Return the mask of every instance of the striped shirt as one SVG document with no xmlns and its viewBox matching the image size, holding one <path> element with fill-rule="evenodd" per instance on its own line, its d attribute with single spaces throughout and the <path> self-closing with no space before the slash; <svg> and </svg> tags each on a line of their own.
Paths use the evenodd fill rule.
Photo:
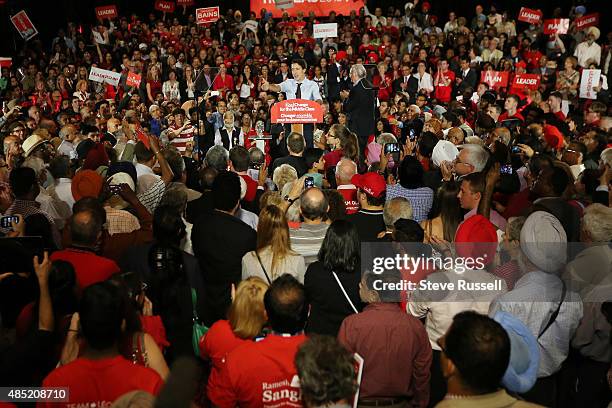
<svg viewBox="0 0 612 408">
<path fill-rule="evenodd" d="M 179 135 L 173 138 L 170 142 L 181 154 L 185 153 L 187 145 L 190 141 L 193 147 L 194 143 L 194 137 L 196 129 L 192 126 L 189 126 L 183 130 Z M 181 127 L 174 125 L 169 128 L 173 131 L 177 131 Z"/>
<path fill-rule="evenodd" d="M 306 269 L 313 262 L 317 261 L 318 254 L 326 234 L 329 225 L 325 223 L 317 224 L 306 224 L 302 223 L 299 229 L 290 229 L 290 237 L 291 249 L 304 257 Z"/>
</svg>

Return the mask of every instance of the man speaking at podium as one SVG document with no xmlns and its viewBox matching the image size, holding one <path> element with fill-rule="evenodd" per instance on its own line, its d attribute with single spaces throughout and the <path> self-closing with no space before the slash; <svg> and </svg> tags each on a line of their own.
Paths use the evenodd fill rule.
<svg viewBox="0 0 612 408">
<path fill-rule="evenodd" d="M 279 84 L 271 84 L 262 77 L 261 89 L 265 91 L 280 92 L 285 92 L 287 100 L 298 99 L 311 100 L 321 104 L 322 100 L 317 83 L 306 78 L 307 64 L 304 59 L 292 59 L 291 68 L 293 79 L 287 79 Z M 313 147 L 313 140 L 314 124 L 303 124 L 303 135 L 305 139 L 307 147 Z M 285 134 L 288 135 L 290 130 L 286 124 Z"/>
</svg>

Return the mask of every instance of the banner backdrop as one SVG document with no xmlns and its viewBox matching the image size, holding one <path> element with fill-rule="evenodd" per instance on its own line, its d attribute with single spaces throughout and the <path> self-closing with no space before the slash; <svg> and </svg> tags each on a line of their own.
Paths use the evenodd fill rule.
<svg viewBox="0 0 612 408">
<path fill-rule="evenodd" d="M 291 16 L 295 16 L 301 11 L 306 17 L 312 11 L 317 17 L 328 16 L 331 11 L 335 11 L 339 15 L 348 16 L 353 9 L 358 15 L 360 10 L 364 5 L 364 0 L 293 0 L 293 7 L 284 9 L 278 7 L 275 0 L 250 0 L 250 10 L 255 12 L 258 17 L 262 8 L 272 13 L 273 18 L 280 18 L 285 11 Z"/>
</svg>

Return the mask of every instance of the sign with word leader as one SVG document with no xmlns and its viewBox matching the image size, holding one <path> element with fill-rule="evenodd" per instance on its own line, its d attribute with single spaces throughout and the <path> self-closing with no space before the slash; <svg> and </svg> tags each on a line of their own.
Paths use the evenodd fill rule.
<svg viewBox="0 0 612 408">
<path fill-rule="evenodd" d="M 271 13 L 273 18 L 281 18 L 285 11 L 291 16 L 296 16 L 301 11 L 305 16 L 312 12 L 318 17 L 328 16 L 331 11 L 347 16 L 354 10 L 358 15 L 360 10 L 364 5 L 364 0 L 280 0 L 250 0 L 250 10 L 254 12 L 259 17 L 260 11 L 264 9 Z"/>
<path fill-rule="evenodd" d="M 509 73 L 504 71 L 483 71 L 481 74 L 481 82 L 488 84 L 492 88 L 498 88 L 507 86 L 509 78 Z"/>
<path fill-rule="evenodd" d="M 121 73 L 111 71 L 98 68 L 92 66 L 90 71 L 89 80 L 102 83 L 107 83 L 114 86 L 118 86 L 121 77 Z"/>
<path fill-rule="evenodd" d="M 600 85 L 601 70 L 597 69 L 584 69 L 582 73 L 580 84 L 580 92 L 579 97 L 589 99 L 597 99 L 597 92 L 593 89 Z"/>
<path fill-rule="evenodd" d="M 337 37 L 337 23 L 327 23 L 323 24 L 313 24 L 313 38 L 324 38 Z"/>
<path fill-rule="evenodd" d="M 544 31 L 543 29 L 544 34 L 566 34 L 569 28 L 570 23 L 570 19 L 548 19 L 544 21 Z"/>
<path fill-rule="evenodd" d="M 520 21 L 526 22 L 530 24 L 534 24 L 539 22 L 542 18 L 543 14 L 540 10 L 535 10 L 524 7 L 522 7 L 519 12 L 518 19 Z"/>
<path fill-rule="evenodd" d="M 26 42 L 38 34 L 38 32 L 24 10 L 11 17 L 11 21 L 19 33 Z"/>
<path fill-rule="evenodd" d="M 205 24 L 215 22 L 219 19 L 220 15 L 218 6 L 214 7 L 200 8 L 196 9 L 196 20 L 197 24 Z"/>
<path fill-rule="evenodd" d="M 155 10 L 156 10 L 169 13 L 173 13 L 175 9 L 175 3 L 170 1 L 158 0 L 155 3 Z"/>
<path fill-rule="evenodd" d="M 96 17 L 100 20 L 102 20 L 106 18 L 109 19 L 113 19 L 117 17 L 118 15 L 117 9 L 116 5 L 109 5 L 107 6 L 96 7 L 95 9 Z"/>
<path fill-rule="evenodd" d="M 533 90 L 538 88 L 540 84 L 540 75 L 536 74 L 516 74 L 513 80 L 512 84 L 512 88 L 523 89 L 528 89 Z"/>
<path fill-rule="evenodd" d="M 599 13 L 591 13 L 593 14 L 586 15 L 575 20 L 576 29 L 580 30 L 584 29 L 588 27 L 594 26 L 599 24 Z"/>
<path fill-rule="evenodd" d="M 303 99 L 292 99 L 290 100 L 284 100 L 273 105 L 271 111 L 271 119 L 272 123 L 281 123 L 285 124 L 290 123 L 300 124 L 309 123 L 323 123 L 323 109 L 317 102 Z"/>
</svg>

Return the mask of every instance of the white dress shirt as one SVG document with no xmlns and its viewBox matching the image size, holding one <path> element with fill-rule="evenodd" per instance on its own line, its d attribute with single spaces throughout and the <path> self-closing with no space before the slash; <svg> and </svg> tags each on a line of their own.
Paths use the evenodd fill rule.
<svg viewBox="0 0 612 408">
<path fill-rule="evenodd" d="M 493 316 L 498 310 L 506 311 L 522 321 L 531 331 L 536 339 L 547 324 L 558 305 L 561 298 L 562 286 L 560 278 L 555 275 L 539 271 L 533 271 L 526 274 L 516 282 L 513 290 L 500 296 L 492 302 L 489 312 L 489 316 Z M 538 340 L 540 351 L 540 364 L 537 377 L 547 377 L 557 372 L 568 355 L 570 342 L 575 333 L 583 314 L 583 305 L 579 295 L 568 288 L 566 295 L 556 319 Z"/>
<path fill-rule="evenodd" d="M 584 68 L 587 68 L 587 61 L 594 60 L 598 66 L 600 64 L 601 56 L 601 47 L 594 41 L 590 46 L 586 41 L 581 43 L 576 47 L 574 55 L 577 59 L 578 65 Z"/>
<path fill-rule="evenodd" d="M 322 100 L 322 98 L 319 91 L 319 87 L 317 83 L 306 78 L 302 81 L 301 90 L 301 99 L 316 101 L 317 100 Z M 288 99 L 296 99 L 297 84 L 298 82 L 294 79 L 287 79 L 279 84 L 281 92 L 285 93 Z"/>
<path fill-rule="evenodd" d="M 74 198 L 72 194 L 71 187 L 72 180 L 68 178 L 58 178 L 54 186 L 48 188 L 49 195 L 53 196 L 54 192 L 56 198 L 66 203 L 70 209 L 70 213 L 72 210 L 72 208 L 75 202 Z"/>
</svg>

